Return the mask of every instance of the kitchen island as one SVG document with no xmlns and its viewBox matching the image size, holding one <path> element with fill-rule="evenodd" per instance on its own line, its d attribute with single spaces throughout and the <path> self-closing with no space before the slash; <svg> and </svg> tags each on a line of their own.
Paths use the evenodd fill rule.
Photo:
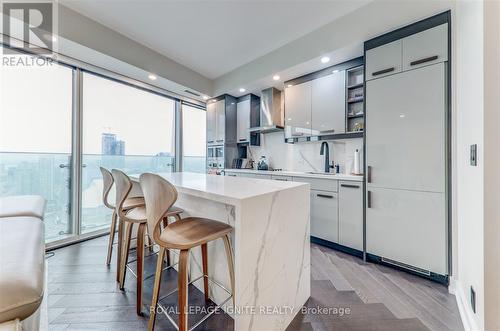
<svg viewBox="0 0 500 331">
<path fill-rule="evenodd" d="M 204 217 L 230 224 L 234 229 L 231 237 L 234 251 L 235 277 L 235 308 L 230 305 L 231 300 L 223 306 L 226 312 L 234 318 L 235 330 L 285 330 L 288 325 L 310 296 L 310 241 L 309 236 L 310 188 L 308 184 L 190 173 L 161 173 L 160 175 L 174 185 L 180 194 L 175 205 L 184 209 L 183 217 L 190 216 Z M 208 244 L 209 275 L 226 287 L 230 288 L 229 276 L 223 242 L 219 240 Z M 199 249 L 193 249 L 190 260 L 191 280 L 202 275 L 201 253 Z M 210 297 L 217 304 L 224 302 L 229 295 L 218 286 L 210 284 Z M 202 291 L 203 287 L 202 281 L 194 284 Z M 137 178 L 133 177 L 136 193 L 138 189 Z"/>
</svg>

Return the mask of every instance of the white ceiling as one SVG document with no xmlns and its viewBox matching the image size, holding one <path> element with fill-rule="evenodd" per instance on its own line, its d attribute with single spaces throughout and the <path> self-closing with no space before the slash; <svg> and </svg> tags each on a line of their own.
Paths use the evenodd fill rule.
<svg viewBox="0 0 500 331">
<path fill-rule="evenodd" d="M 145 0 L 64 0 L 59 1 L 74 10 L 176 61 L 209 78 L 214 79 L 264 55 L 346 14 L 364 5 L 364 1 L 341 0 L 329 1 L 244 1 L 240 0 L 224 1 L 177 1 Z"/>
</svg>

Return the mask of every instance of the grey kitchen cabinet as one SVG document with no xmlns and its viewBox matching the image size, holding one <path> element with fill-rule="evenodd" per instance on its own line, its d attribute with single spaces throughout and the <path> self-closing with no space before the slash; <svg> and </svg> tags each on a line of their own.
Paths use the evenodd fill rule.
<svg viewBox="0 0 500 331">
<path fill-rule="evenodd" d="M 336 192 L 323 191 L 317 190 L 310 190 L 310 232 L 312 236 L 335 243 L 338 243 L 339 239 L 339 229 L 338 206 L 338 196 Z"/>
<path fill-rule="evenodd" d="M 311 80 L 306 82 L 285 88 L 285 126 L 290 128 L 289 133 L 292 137 L 309 136 L 311 135 L 311 112 L 312 84 Z"/>
<path fill-rule="evenodd" d="M 320 135 L 345 133 L 345 95 L 346 91 L 345 86 L 345 71 L 343 70 L 312 80 L 311 99 L 311 122 L 312 136 Z"/>
<path fill-rule="evenodd" d="M 446 154 L 445 148 L 446 136 L 445 128 L 446 94 L 445 71 L 444 62 L 429 66 L 423 67 L 387 77 L 367 82 L 366 119 L 369 128 L 366 132 L 366 160 L 367 186 L 435 192 L 444 192 L 446 176 L 445 158 Z"/>
<path fill-rule="evenodd" d="M 206 135 L 207 137 L 207 144 L 211 144 L 215 143 L 216 137 L 216 128 L 217 124 L 216 119 L 216 102 L 212 102 L 207 104 L 207 115 L 206 113 L 207 119 Z"/>
<path fill-rule="evenodd" d="M 362 182 L 346 181 L 339 181 L 339 191 L 338 195 L 339 213 L 339 243 L 344 246 L 356 249 L 362 251 L 363 249 L 363 186 Z"/>
<path fill-rule="evenodd" d="M 366 246 L 367 252 L 395 261 L 439 274 L 446 274 L 447 258 L 446 224 L 445 219 L 446 199 L 444 193 L 440 193 L 367 187 L 366 230 Z"/>
<path fill-rule="evenodd" d="M 220 143 L 224 143 L 225 141 L 226 113 L 225 99 L 215 102 L 215 115 L 216 127 L 215 142 L 219 144 Z"/>
<path fill-rule="evenodd" d="M 367 81 L 370 80 L 394 74 L 402 71 L 402 40 L 398 40 L 372 49 L 366 51 L 366 55 L 365 59 L 366 63 L 365 73 Z"/>
<path fill-rule="evenodd" d="M 250 124 L 250 111 L 251 107 L 250 102 L 250 97 L 249 99 L 241 101 L 237 103 L 237 143 L 249 142 L 250 138 L 250 132 L 249 134 Z"/>
<path fill-rule="evenodd" d="M 436 63 L 443 62 L 448 60 L 448 24 L 446 23 L 412 35 L 402 39 L 402 46 L 403 70 L 409 70 L 424 66 L 430 65 Z"/>
</svg>

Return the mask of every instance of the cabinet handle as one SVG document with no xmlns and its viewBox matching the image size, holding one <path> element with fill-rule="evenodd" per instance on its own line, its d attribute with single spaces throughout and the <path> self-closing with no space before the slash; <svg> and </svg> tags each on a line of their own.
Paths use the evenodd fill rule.
<svg viewBox="0 0 500 331">
<path fill-rule="evenodd" d="M 248 139 L 244 138 L 240 138 L 239 141 L 245 141 Z"/>
<path fill-rule="evenodd" d="M 361 187 L 357 185 L 345 184 L 341 184 L 341 187 L 352 188 L 359 188 Z"/>
<path fill-rule="evenodd" d="M 367 191 L 367 208 L 372 208 L 372 196 L 371 191 Z"/>
<path fill-rule="evenodd" d="M 417 65 L 428 62 L 433 61 L 438 59 L 438 56 L 436 55 L 429 57 L 414 61 L 413 61 L 409 64 L 412 66 Z"/>
<path fill-rule="evenodd" d="M 367 183 L 371 183 L 372 177 L 372 168 L 371 166 L 367 166 Z"/>
<path fill-rule="evenodd" d="M 207 143 L 213 143 L 214 141 L 212 139 L 211 141 L 207 141 Z"/>
<path fill-rule="evenodd" d="M 227 174 L 227 176 L 237 177 L 236 176 L 235 174 Z"/>
<path fill-rule="evenodd" d="M 216 140 L 216 142 L 223 142 L 225 140 Z"/>
<path fill-rule="evenodd" d="M 317 193 L 317 197 L 332 199 L 333 199 L 333 196 L 332 195 L 318 194 Z"/>
<path fill-rule="evenodd" d="M 372 76 L 375 76 L 391 72 L 395 70 L 395 67 L 390 67 L 392 68 L 389 68 L 377 71 L 372 73 Z"/>
<path fill-rule="evenodd" d="M 289 181 L 287 179 L 279 178 L 274 178 L 274 180 L 283 181 Z"/>
</svg>

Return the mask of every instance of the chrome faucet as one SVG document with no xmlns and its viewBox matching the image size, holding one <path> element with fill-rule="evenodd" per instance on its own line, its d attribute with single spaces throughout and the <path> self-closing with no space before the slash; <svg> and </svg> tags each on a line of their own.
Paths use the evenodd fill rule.
<svg viewBox="0 0 500 331">
<path fill-rule="evenodd" d="M 320 155 L 325 155 L 325 162 L 324 169 L 325 173 L 328 173 L 331 167 L 329 163 L 329 146 L 327 142 L 325 140 L 321 145 Z"/>
</svg>

